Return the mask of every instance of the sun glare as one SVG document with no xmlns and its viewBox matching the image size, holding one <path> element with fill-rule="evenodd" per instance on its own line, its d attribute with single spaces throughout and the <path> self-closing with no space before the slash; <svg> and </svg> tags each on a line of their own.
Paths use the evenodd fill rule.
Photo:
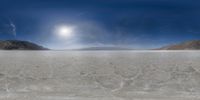
<svg viewBox="0 0 200 100">
<path fill-rule="evenodd" d="M 56 32 L 59 36 L 64 37 L 70 37 L 74 32 L 74 31 L 73 27 L 67 26 L 59 26 L 58 28 L 57 26 L 57 31 Z"/>
</svg>

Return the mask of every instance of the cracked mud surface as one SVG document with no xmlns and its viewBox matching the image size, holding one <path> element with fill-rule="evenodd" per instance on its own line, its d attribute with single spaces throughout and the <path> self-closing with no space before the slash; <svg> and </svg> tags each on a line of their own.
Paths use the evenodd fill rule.
<svg viewBox="0 0 200 100">
<path fill-rule="evenodd" d="M 168 52 L 164 51 L 0 51 L 0 100 L 192 100 L 199 100 L 200 88 L 200 52 L 194 51 L 172 51 Z"/>
</svg>

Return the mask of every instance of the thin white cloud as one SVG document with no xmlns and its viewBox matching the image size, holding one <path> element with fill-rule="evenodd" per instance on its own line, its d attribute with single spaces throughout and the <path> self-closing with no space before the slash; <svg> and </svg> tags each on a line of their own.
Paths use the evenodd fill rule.
<svg viewBox="0 0 200 100">
<path fill-rule="evenodd" d="M 16 33 L 16 27 L 14 23 L 10 20 L 9 19 L 11 30 L 12 33 L 10 33 L 14 36 L 18 35 Z"/>
<path fill-rule="evenodd" d="M 10 34 L 14 36 L 16 36 L 16 27 L 14 23 L 9 19 L 0 19 L 0 34 Z"/>
</svg>

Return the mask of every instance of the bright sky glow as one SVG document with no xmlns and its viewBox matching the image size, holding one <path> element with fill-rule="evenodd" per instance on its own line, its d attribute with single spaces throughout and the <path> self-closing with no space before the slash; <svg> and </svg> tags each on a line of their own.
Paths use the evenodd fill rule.
<svg viewBox="0 0 200 100">
<path fill-rule="evenodd" d="M 57 26 L 56 33 L 61 37 L 71 37 L 74 33 L 74 28 L 69 26 L 59 26 L 58 28 Z"/>
</svg>

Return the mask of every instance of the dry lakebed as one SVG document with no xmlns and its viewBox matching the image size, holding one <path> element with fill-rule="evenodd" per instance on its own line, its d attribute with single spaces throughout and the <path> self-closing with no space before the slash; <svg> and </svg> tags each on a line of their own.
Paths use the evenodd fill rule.
<svg viewBox="0 0 200 100">
<path fill-rule="evenodd" d="M 158 51 L 160 50 L 150 51 L 146 50 L 140 51 L 74 51 L 2 51 L 0 53 L 0 100 L 200 100 L 200 51 Z"/>
</svg>

